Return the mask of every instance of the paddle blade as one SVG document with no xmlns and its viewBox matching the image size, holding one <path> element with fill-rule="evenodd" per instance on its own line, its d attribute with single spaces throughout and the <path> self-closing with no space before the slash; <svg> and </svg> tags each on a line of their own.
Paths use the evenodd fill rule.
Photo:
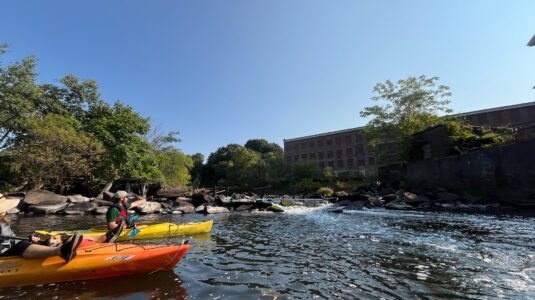
<svg viewBox="0 0 535 300">
<path fill-rule="evenodd" d="M 139 220 L 139 216 L 137 215 L 135 215 L 130 218 L 130 223 L 131 223 L 137 220 L 138 218 Z"/>
<path fill-rule="evenodd" d="M 136 236 L 139 232 L 140 234 L 140 230 L 138 228 L 134 228 L 130 233 L 129 236 L 132 237 Z"/>
</svg>

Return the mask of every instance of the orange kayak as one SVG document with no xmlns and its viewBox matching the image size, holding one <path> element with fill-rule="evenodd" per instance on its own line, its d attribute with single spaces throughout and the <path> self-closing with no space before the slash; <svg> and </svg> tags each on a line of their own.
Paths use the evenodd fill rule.
<svg viewBox="0 0 535 300">
<path fill-rule="evenodd" d="M 171 246 L 155 245 L 115 244 L 108 243 L 104 244 L 96 244 L 79 249 L 76 256 L 71 262 L 67 263 L 59 257 L 52 257 L 37 259 L 27 259 L 16 256 L 0 258 L 0 286 L 12 286 L 42 284 L 56 282 L 84 280 L 153 272 L 163 270 L 172 270 L 189 249 L 189 245 Z"/>
</svg>

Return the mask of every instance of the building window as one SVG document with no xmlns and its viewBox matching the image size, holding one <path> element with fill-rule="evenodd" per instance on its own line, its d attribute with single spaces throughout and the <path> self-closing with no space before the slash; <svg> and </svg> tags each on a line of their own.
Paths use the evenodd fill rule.
<svg viewBox="0 0 535 300">
<path fill-rule="evenodd" d="M 324 152 L 318 152 L 318 158 L 320 159 L 324 159 Z"/>
<path fill-rule="evenodd" d="M 344 167 L 344 163 L 343 160 L 338 160 L 337 162 L 337 166 L 340 167 Z"/>
<path fill-rule="evenodd" d="M 351 142 L 351 137 L 348 135 L 344 136 L 345 145 L 346 144 L 350 144 Z"/>
<path fill-rule="evenodd" d="M 358 144 L 360 145 L 356 145 L 355 150 L 356 154 L 359 155 L 363 155 L 364 153 L 364 145 L 362 144 Z"/>
<path fill-rule="evenodd" d="M 355 139 L 356 143 L 361 143 L 362 141 L 362 136 L 360 135 L 355 135 Z"/>
<path fill-rule="evenodd" d="M 327 147 L 328 146 L 332 145 L 332 139 L 327 139 L 326 142 Z"/>
<path fill-rule="evenodd" d="M 343 156 L 343 151 L 342 149 L 338 149 L 337 151 L 336 149 L 336 157 L 339 158 Z"/>
<path fill-rule="evenodd" d="M 328 167 L 334 167 L 334 161 L 328 161 L 327 163 Z"/>
<path fill-rule="evenodd" d="M 307 154 L 305 153 L 301 155 L 301 159 L 306 160 L 307 158 Z"/>
<path fill-rule="evenodd" d="M 302 143 L 301 144 L 301 149 L 306 149 L 307 148 L 307 144 L 308 143 L 304 142 Z"/>
<path fill-rule="evenodd" d="M 365 166 L 366 164 L 364 159 L 358 159 L 357 162 L 357 166 Z"/>
<path fill-rule="evenodd" d="M 324 145 L 324 141 L 323 140 L 319 140 L 317 141 L 318 147 L 322 147 Z"/>
<path fill-rule="evenodd" d="M 319 162 L 319 166 L 322 170 L 325 166 L 325 163 L 322 161 L 323 162 Z"/>
<path fill-rule="evenodd" d="M 347 148 L 346 151 L 346 155 L 350 156 L 353 155 L 353 148 Z"/>
<path fill-rule="evenodd" d="M 298 146 L 299 146 L 296 142 L 294 145 L 293 143 L 293 148 L 294 150 L 298 150 Z"/>
<path fill-rule="evenodd" d="M 309 158 L 311 159 L 315 159 L 316 158 L 316 154 L 314 153 L 309 153 Z"/>
<path fill-rule="evenodd" d="M 312 148 L 316 147 L 315 146 L 315 141 L 310 141 L 309 143 L 309 147 Z"/>
<path fill-rule="evenodd" d="M 340 137 L 336 137 L 335 140 L 336 145 L 340 145 L 341 143 L 341 138 Z"/>
<path fill-rule="evenodd" d="M 299 159 L 299 156 L 297 155 L 294 156 L 294 160 L 296 163 Z"/>
<path fill-rule="evenodd" d="M 368 160 L 368 164 L 371 165 L 375 165 L 375 157 L 369 157 Z"/>
<path fill-rule="evenodd" d="M 347 161 L 347 165 L 350 167 L 353 167 L 354 166 L 354 162 L 353 158 L 349 158 Z"/>
<path fill-rule="evenodd" d="M 328 151 L 327 154 L 327 158 L 333 158 L 333 151 Z"/>
</svg>

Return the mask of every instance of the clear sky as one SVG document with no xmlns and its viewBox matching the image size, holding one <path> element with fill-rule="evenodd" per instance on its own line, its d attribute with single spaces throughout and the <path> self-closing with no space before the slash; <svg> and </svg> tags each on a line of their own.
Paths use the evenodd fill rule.
<svg viewBox="0 0 535 300">
<path fill-rule="evenodd" d="M 179 0 L 157 1 L 94 1 L 42 1 L 2 0 L 0 4 L 0 41 L 11 45 L 10 51 L 4 61 L 10 61 L 34 54 L 38 59 L 39 81 L 56 83 L 64 74 L 71 73 L 83 79 L 95 79 L 100 85 L 103 98 L 111 103 L 119 99 L 155 121 L 164 131 L 179 130 L 183 141 L 177 146 L 189 154 L 200 152 L 206 155 L 229 143 L 243 143 L 252 138 L 263 138 L 282 145 L 284 139 L 366 125 L 366 120 L 359 117 L 359 112 L 371 103 L 372 88 L 378 82 L 402 79 L 412 75 L 440 76 L 442 83 L 450 86 L 453 93 L 451 106 L 456 113 L 535 100 L 535 48 L 525 46 L 535 31 L 535 1 L 323 1 L 261 0 L 225 1 Z"/>
</svg>

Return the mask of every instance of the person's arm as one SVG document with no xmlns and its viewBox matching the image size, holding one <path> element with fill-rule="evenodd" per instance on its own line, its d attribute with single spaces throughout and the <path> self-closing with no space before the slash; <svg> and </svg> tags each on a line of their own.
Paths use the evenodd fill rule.
<svg viewBox="0 0 535 300">
<path fill-rule="evenodd" d="M 137 200 L 133 202 L 132 203 L 130 207 L 130 209 L 141 206 L 142 205 L 146 203 L 146 199 L 139 199 L 141 200 Z"/>
<path fill-rule="evenodd" d="M 119 226 L 120 225 L 116 223 L 118 222 L 112 221 L 111 221 L 107 223 L 108 230 L 111 230 L 109 231 L 113 230 Z"/>
</svg>

